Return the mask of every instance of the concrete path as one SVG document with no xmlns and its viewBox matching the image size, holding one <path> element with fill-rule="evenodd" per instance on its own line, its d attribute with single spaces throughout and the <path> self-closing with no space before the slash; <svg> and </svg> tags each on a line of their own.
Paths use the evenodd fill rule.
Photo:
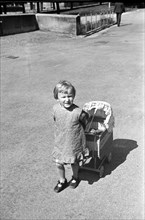
<svg viewBox="0 0 145 220">
<path fill-rule="evenodd" d="M 59 220 L 67 219 L 130 220 L 139 220 L 144 219 L 143 207 L 144 203 L 144 190 L 143 186 L 144 176 L 143 115 L 144 71 L 144 48 L 143 50 L 145 32 L 144 25 L 144 20 L 145 10 L 144 9 L 124 14 L 122 18 L 122 23 L 120 27 L 114 26 L 102 32 L 86 38 L 80 37 L 73 38 L 52 33 L 39 31 L 11 36 L 1 37 L 1 122 L 2 126 L 1 131 L 1 212 L 0 216 L 2 220 Z M 85 102 L 96 100 L 101 100 L 109 102 L 113 108 L 116 121 L 116 125 L 114 129 L 114 145 L 112 162 L 105 167 L 105 177 L 100 179 L 96 173 L 92 172 L 84 172 L 80 173 L 81 182 L 75 190 L 68 188 L 57 195 L 53 190 L 58 178 L 56 173 L 55 166 L 52 162 L 51 154 L 53 147 L 53 122 L 51 114 L 52 107 L 55 103 L 52 92 L 55 85 L 60 79 L 70 80 L 76 88 L 77 94 L 75 103 L 82 107 Z M 71 178 L 71 170 L 68 166 L 66 170 L 67 180 Z"/>
</svg>

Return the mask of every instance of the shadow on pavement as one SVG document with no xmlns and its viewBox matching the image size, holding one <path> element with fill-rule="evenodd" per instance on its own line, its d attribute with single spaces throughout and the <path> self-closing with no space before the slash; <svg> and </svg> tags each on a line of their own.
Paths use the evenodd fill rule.
<svg viewBox="0 0 145 220">
<path fill-rule="evenodd" d="M 105 172 L 103 178 L 108 175 L 110 175 L 113 170 L 114 170 L 127 159 L 127 157 L 130 152 L 131 151 L 138 147 L 137 142 L 133 140 L 125 139 L 115 139 L 113 142 L 112 160 L 111 161 L 108 165 L 107 163 L 104 164 L 105 168 Z M 98 181 L 99 180 L 99 176 L 97 172 L 91 171 L 81 170 L 81 172 L 79 174 L 80 179 L 83 181 L 88 181 L 89 184 L 93 184 L 93 183 Z"/>
<path fill-rule="evenodd" d="M 129 24 L 122 24 L 119 26 L 125 26 L 132 25 L 132 23 L 127 23 Z"/>
</svg>

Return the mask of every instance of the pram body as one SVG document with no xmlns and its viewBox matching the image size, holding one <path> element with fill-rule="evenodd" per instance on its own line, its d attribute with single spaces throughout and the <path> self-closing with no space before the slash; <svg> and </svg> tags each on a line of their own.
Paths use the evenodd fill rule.
<svg viewBox="0 0 145 220">
<path fill-rule="evenodd" d="M 113 111 L 110 104 L 106 102 L 102 101 L 91 101 L 93 102 L 86 103 L 83 108 L 84 111 L 88 112 L 90 116 L 90 120 L 86 128 L 85 132 L 86 140 L 86 144 L 89 150 L 90 154 L 89 156 L 92 158 L 92 163 L 87 164 L 85 163 L 86 161 L 82 164 L 81 169 L 89 170 L 98 172 L 100 177 L 102 177 L 104 173 L 104 165 L 103 165 L 105 161 L 110 162 L 112 157 L 113 138 L 113 134 L 114 120 Z"/>
</svg>

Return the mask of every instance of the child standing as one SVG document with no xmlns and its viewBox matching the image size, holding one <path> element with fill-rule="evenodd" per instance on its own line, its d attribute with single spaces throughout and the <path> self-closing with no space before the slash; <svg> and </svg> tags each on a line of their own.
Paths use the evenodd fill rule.
<svg viewBox="0 0 145 220">
<path fill-rule="evenodd" d="M 86 143 L 84 131 L 87 121 L 89 117 L 87 113 L 81 110 L 78 106 L 73 103 L 75 97 L 76 91 L 74 87 L 70 82 L 66 81 L 60 81 L 55 87 L 53 93 L 54 93 L 54 97 L 58 102 L 53 108 L 53 114 L 55 129 L 54 127 L 55 144 L 54 149 L 52 154 L 55 161 L 59 177 L 58 182 L 54 189 L 57 193 L 61 191 L 68 185 L 67 180 L 65 176 L 65 169 L 64 165 L 71 164 L 72 171 L 73 175 L 69 185 L 72 188 L 76 188 L 79 183 L 78 173 L 79 169 L 79 161 L 83 159 L 83 156 L 88 155 L 88 151 L 86 147 Z"/>
</svg>

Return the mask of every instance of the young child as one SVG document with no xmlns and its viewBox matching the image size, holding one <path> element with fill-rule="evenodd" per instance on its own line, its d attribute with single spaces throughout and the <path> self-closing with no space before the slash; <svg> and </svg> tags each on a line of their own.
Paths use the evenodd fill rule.
<svg viewBox="0 0 145 220">
<path fill-rule="evenodd" d="M 86 125 L 89 117 L 88 113 L 81 110 L 78 106 L 73 103 L 76 93 L 74 86 L 70 82 L 66 81 L 60 81 L 55 87 L 53 93 L 54 93 L 54 97 L 58 102 L 53 108 L 54 127 L 55 139 L 55 144 L 54 149 L 52 154 L 55 161 L 58 172 L 59 178 L 58 182 L 54 189 L 57 193 L 61 191 L 68 185 L 67 180 L 65 176 L 65 169 L 64 165 L 71 164 L 72 172 L 73 175 L 69 185 L 72 188 L 76 188 L 79 183 L 78 173 L 79 169 L 79 163 L 83 158 L 83 156 L 88 155 L 88 150 L 86 147 L 86 143 L 84 131 Z"/>
</svg>

